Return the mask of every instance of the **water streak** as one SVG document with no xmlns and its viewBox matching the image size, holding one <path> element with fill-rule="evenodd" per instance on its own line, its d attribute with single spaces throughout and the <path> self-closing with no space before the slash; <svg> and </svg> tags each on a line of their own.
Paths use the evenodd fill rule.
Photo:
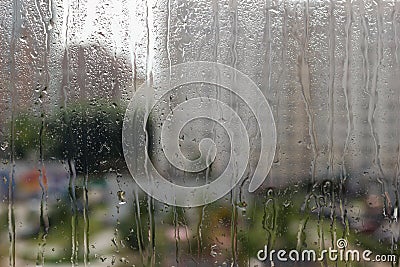
<svg viewBox="0 0 400 267">
<path fill-rule="evenodd" d="M 231 192 L 231 225 L 230 229 L 231 239 L 231 244 L 232 262 L 231 266 L 239 266 L 238 259 L 238 209 L 237 204 L 236 202 L 238 198 L 238 194 L 236 188 L 234 188 Z"/>
<path fill-rule="evenodd" d="M 386 187 L 384 180 L 383 180 L 385 176 L 381 165 L 380 158 L 380 143 L 378 133 L 376 128 L 375 115 L 379 97 L 378 92 L 378 86 L 379 74 L 383 57 L 383 32 L 383 7 L 381 1 L 376 1 L 377 7 L 377 38 L 376 59 L 373 66 L 372 70 L 372 77 L 370 89 L 369 94 L 368 117 L 368 123 L 370 127 L 370 133 L 373 141 L 374 147 L 374 155 L 372 164 L 377 169 L 376 176 L 377 181 L 381 186 L 382 194 L 384 206 L 383 210 L 384 216 L 387 216 L 388 205 L 388 201 L 386 197 L 384 197 L 387 193 Z"/>
<path fill-rule="evenodd" d="M 178 267 L 180 263 L 180 257 L 179 253 L 180 249 L 180 229 L 178 215 L 178 210 L 177 212 L 178 207 L 174 207 L 172 208 L 173 216 L 174 231 L 175 245 L 175 260 Z"/>
<path fill-rule="evenodd" d="M 353 13 L 351 0 L 347 0 L 345 6 L 346 11 L 345 40 L 345 57 L 343 65 L 343 71 L 342 86 L 344 94 L 346 105 L 347 129 L 347 134 L 344 146 L 342 157 L 341 172 L 340 187 L 343 188 L 345 184 L 347 177 L 347 173 L 345 165 L 345 158 L 348 152 L 348 148 L 351 137 L 353 126 L 353 115 L 350 96 L 351 89 L 349 85 L 350 75 L 350 55 L 351 51 L 352 25 L 352 21 Z M 346 199 L 345 195 L 341 194 L 339 196 L 341 216 L 342 222 L 345 227 L 345 234 L 347 237 L 349 229 L 348 221 L 346 215 Z M 342 190 L 339 192 L 343 192 Z"/>
<path fill-rule="evenodd" d="M 330 3 L 329 15 L 330 19 L 329 24 L 329 44 L 328 48 L 329 54 L 329 63 L 330 67 L 329 69 L 328 96 L 329 100 L 328 101 L 329 123 L 328 134 L 329 138 L 328 149 L 328 154 L 329 178 L 332 182 L 334 178 L 334 116 L 335 112 L 334 103 L 335 76 L 335 66 L 336 62 L 335 60 L 336 38 L 335 29 L 336 25 L 336 21 L 334 13 L 335 7 L 335 0 L 331 0 Z M 335 195 L 334 190 L 330 190 L 330 229 L 330 233 L 332 245 L 334 244 L 336 230 L 335 226 L 336 222 L 336 214 L 334 202 L 335 202 Z"/>
<path fill-rule="evenodd" d="M 70 260 L 73 267 L 78 265 L 78 239 L 77 232 L 78 222 L 77 201 L 75 189 L 76 187 L 75 181 L 76 183 L 76 173 L 75 164 L 74 160 L 70 159 L 68 159 L 68 167 L 69 185 L 68 190 L 71 203 L 71 255 Z"/>
<path fill-rule="evenodd" d="M 10 53 L 10 79 L 9 88 L 11 112 L 10 135 L 10 163 L 11 165 L 8 182 L 8 232 L 10 244 L 9 247 L 9 266 L 15 267 L 16 262 L 16 253 L 15 249 L 16 241 L 15 222 L 14 205 L 14 191 L 16 158 L 15 151 L 15 141 L 16 135 L 15 126 L 16 106 L 15 81 L 17 76 L 16 71 L 16 49 L 17 35 L 20 25 L 19 16 L 20 16 L 19 12 L 20 5 L 19 0 L 15 0 L 13 4 L 13 18 L 11 38 Z"/>
<path fill-rule="evenodd" d="M 231 266 L 239 266 L 238 259 L 238 209 L 237 205 L 238 199 L 238 193 L 236 188 L 232 189 L 231 199 L 232 212 L 231 219 L 231 245 L 232 261 Z M 232 41 L 230 45 L 231 61 L 231 65 L 233 68 L 237 68 L 238 56 L 237 46 L 238 38 L 238 4 L 237 0 L 231 0 L 229 8 L 230 8 L 230 12 L 232 17 L 232 29 L 231 27 L 232 34 Z M 234 76 L 233 79 L 237 79 Z"/>
<path fill-rule="evenodd" d="M 46 240 L 49 230 L 48 205 L 47 200 L 48 197 L 47 186 L 45 179 L 45 170 L 43 148 L 44 150 L 44 142 L 45 118 L 44 95 L 47 94 L 47 88 L 49 87 L 49 83 L 50 77 L 48 60 L 49 62 L 50 44 L 50 21 L 52 20 L 51 1 L 47 4 L 48 8 L 47 12 L 48 12 L 50 16 L 47 20 L 41 7 L 37 0 L 35 0 L 35 7 L 41 21 L 45 39 L 45 49 L 43 57 L 43 68 L 45 73 L 44 75 L 42 88 L 39 91 L 40 105 L 41 115 L 40 113 L 41 120 L 39 134 L 39 180 L 39 184 L 42 191 L 41 197 L 40 210 L 40 218 L 41 230 L 40 237 L 41 243 L 39 243 L 39 249 L 37 257 L 37 265 L 44 266 L 44 256 L 45 250 Z"/>
<path fill-rule="evenodd" d="M 144 251 L 144 246 L 143 227 L 141 221 L 141 215 L 140 202 L 137 190 L 136 188 L 133 193 L 134 193 L 135 200 L 134 209 L 134 214 L 136 229 L 136 233 L 138 246 L 141 262 L 143 266 L 145 264 Z"/>
<path fill-rule="evenodd" d="M 149 251 L 150 249 L 148 256 L 147 266 L 155 266 L 156 247 L 155 236 L 155 215 L 154 200 L 151 196 L 147 196 L 148 209 L 149 213 Z"/>
<path fill-rule="evenodd" d="M 146 83 L 148 83 L 148 88 L 151 88 L 153 76 L 153 62 L 154 32 L 154 19 L 152 9 L 154 5 L 151 0 L 146 0 L 146 28 L 147 38 L 146 65 Z M 154 199 L 149 195 L 147 199 L 149 218 L 149 233 L 148 237 L 149 243 L 149 250 L 147 262 L 147 266 L 155 266 L 155 222 L 154 211 L 155 213 L 154 204 Z M 147 167 L 149 163 L 150 159 L 146 156 L 145 163 L 145 169 L 146 175 L 149 179 L 153 179 L 149 172 Z M 149 143 L 149 134 L 147 131 L 145 124 L 144 125 L 144 129 L 146 138 L 147 148 Z M 146 112 L 150 112 L 148 105 L 146 105 Z"/>
<path fill-rule="evenodd" d="M 196 229 L 197 233 L 197 252 L 198 252 L 197 256 L 200 260 L 200 255 L 202 254 L 203 250 L 202 234 L 203 224 L 205 217 L 205 212 L 206 206 L 203 206 L 199 208 L 200 214 L 199 213 L 199 218 Z"/>
<path fill-rule="evenodd" d="M 84 265 L 85 267 L 89 265 L 90 264 L 89 260 L 90 256 L 89 241 L 89 217 L 88 213 L 89 209 L 88 186 L 88 184 L 89 176 L 87 166 L 86 169 L 86 174 L 84 175 L 83 188 L 83 195 L 84 207 L 83 211 L 84 227 L 84 231 L 83 235 L 84 239 L 83 243 L 84 253 Z"/>
<path fill-rule="evenodd" d="M 400 133 L 397 127 L 397 133 L 396 131 L 398 141 L 397 142 L 397 158 L 395 172 L 392 184 L 394 188 L 395 197 L 395 201 L 393 209 L 392 218 L 393 227 L 398 227 L 399 207 L 400 203 L 399 194 L 399 188 L 400 182 L 399 184 L 400 174 Z M 395 60 L 397 73 L 400 74 L 400 68 L 399 45 L 399 25 L 396 21 L 400 14 L 400 4 L 398 1 L 394 1 L 394 10 L 391 23 L 393 28 L 394 36 L 395 47 L 394 51 L 395 55 Z M 399 237 L 396 231 L 392 231 L 391 246 L 391 252 L 396 252 L 398 249 L 397 245 L 398 243 Z M 397 98 L 398 102 L 397 107 L 397 112 L 400 112 L 400 89 L 398 84 L 397 89 Z M 400 125 L 400 119 L 397 120 L 397 125 Z"/>
<path fill-rule="evenodd" d="M 314 112 L 312 107 L 311 98 L 311 86 L 310 67 L 308 61 L 308 51 L 310 32 L 309 21 L 310 17 L 309 12 L 309 0 L 304 1 L 304 35 L 300 40 L 300 53 L 298 57 L 298 75 L 300 83 L 303 101 L 305 106 L 305 110 L 308 118 L 308 133 L 310 138 L 313 155 L 313 159 L 311 163 L 311 179 L 310 183 L 303 206 L 307 213 L 300 223 L 298 232 L 297 245 L 297 249 L 300 249 L 305 239 L 305 231 L 309 217 L 309 207 L 310 199 L 313 194 L 312 189 L 315 183 L 316 167 L 316 163 L 318 155 L 317 144 L 317 140 L 315 130 Z"/>
<path fill-rule="evenodd" d="M 396 21 L 396 20 L 400 15 L 400 2 L 396 1 L 395 2 L 394 11 L 392 21 L 392 26 L 394 31 L 395 51 L 395 61 L 396 63 L 397 73 L 400 73 L 400 48 L 399 37 L 400 39 L 399 30 L 399 25 Z M 398 218 L 399 206 L 399 193 L 398 195 L 399 190 L 400 168 L 400 138 L 399 138 L 397 146 L 397 154 L 396 171 L 393 184 L 395 187 L 395 196 L 396 200 L 395 207 L 395 211 L 393 215 L 396 222 Z M 397 106 L 400 107 L 400 95 L 399 93 L 398 99 L 399 103 Z M 398 137 L 400 135 L 399 130 L 397 133 Z M 398 124 L 400 124 L 400 121 L 398 121 Z M 400 90 L 397 91 L 400 92 Z M 400 110 L 397 111 L 400 112 Z"/>
<path fill-rule="evenodd" d="M 334 140 L 334 110 L 335 112 L 334 103 L 334 99 L 335 77 L 335 64 L 336 64 L 335 60 L 336 36 L 335 32 L 336 20 L 334 15 L 335 5 L 335 1 L 331 0 L 330 3 L 329 15 L 330 19 L 329 26 L 329 38 L 328 42 L 329 42 L 328 46 L 329 56 L 329 71 L 328 94 L 328 99 L 329 123 L 328 134 L 329 138 L 328 145 L 328 158 L 329 174 L 329 178 L 332 179 L 334 170 L 334 154 L 333 149 L 334 143 L 333 138 Z"/>
<path fill-rule="evenodd" d="M 63 106 L 64 110 L 67 106 L 67 95 L 69 91 L 70 93 L 70 69 L 69 71 L 70 65 L 69 44 L 69 36 L 70 14 L 70 0 L 65 0 L 63 3 L 63 12 L 64 10 L 63 16 L 62 35 L 64 39 L 64 54 L 65 62 L 63 67 L 65 67 L 64 71 L 65 79 L 66 77 L 66 82 L 62 89 L 62 94 Z"/>
<path fill-rule="evenodd" d="M 219 4 L 218 0 L 214 0 L 212 1 L 213 19 L 212 24 L 212 28 L 214 31 L 214 40 L 213 59 L 216 61 L 214 62 L 218 62 L 218 50 L 220 41 L 219 30 L 220 32 L 219 25 Z"/>
<path fill-rule="evenodd" d="M 266 244 L 269 248 L 273 248 L 274 247 L 278 232 L 277 226 L 278 214 L 277 201 L 275 193 L 273 189 L 268 189 L 266 193 L 266 201 L 264 205 L 264 211 L 263 215 L 262 224 L 263 229 L 267 232 L 267 240 Z"/>
<path fill-rule="evenodd" d="M 167 54 L 168 66 L 171 70 L 172 63 L 171 59 L 170 42 L 170 36 L 171 18 L 171 0 L 167 0 L 167 20 L 166 31 L 167 29 L 166 36 L 166 43 L 165 45 Z"/>
</svg>

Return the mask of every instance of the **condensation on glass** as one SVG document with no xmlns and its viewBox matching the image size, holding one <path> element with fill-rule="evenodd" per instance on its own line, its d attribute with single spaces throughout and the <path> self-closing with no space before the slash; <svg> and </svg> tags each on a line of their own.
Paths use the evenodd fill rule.
<svg viewBox="0 0 400 267">
<path fill-rule="evenodd" d="M 400 108 L 400 1 L 321 1 L 317 0 L 211 1 L 45 0 L 2 0 L 0 4 L 0 156 L 0 207 L 0 266 L 134 266 L 270 266 L 271 262 L 257 260 L 257 252 L 267 246 L 271 249 L 314 249 L 318 251 L 335 246 L 338 239 L 347 239 L 350 247 L 360 251 L 369 249 L 375 254 L 398 254 L 399 216 Z M 180 208 L 163 204 L 146 195 L 134 182 L 125 164 L 121 141 L 121 130 L 125 109 L 134 92 L 146 81 L 150 81 L 164 68 L 190 61 L 220 62 L 240 70 L 255 82 L 271 105 L 277 129 L 277 146 L 272 168 L 262 187 L 253 193 L 248 193 L 249 180 L 245 178 L 231 192 L 217 202 L 194 208 Z M 198 143 L 204 132 L 217 140 L 225 138 L 222 130 L 215 125 L 197 121 L 180 138 L 183 153 L 189 157 L 198 158 Z M 181 86 L 167 99 L 161 112 L 168 112 L 168 105 L 203 91 L 207 84 Z M 178 176 L 155 148 L 150 155 L 160 170 L 171 177 Z M 215 85 L 216 97 L 233 105 L 237 111 L 242 107 Z M 250 145 L 257 147 L 258 130 L 249 119 Z M 331 261 L 301 263 L 300 266 L 333 266 Z M 149 133 L 156 132 L 162 123 L 155 116 Z M 208 174 L 187 177 L 201 182 Z M 191 185 L 186 176 L 174 182 Z M 353 266 L 365 266 L 361 263 L 353 262 Z M 227 153 L 224 146 L 218 153 Z"/>
</svg>

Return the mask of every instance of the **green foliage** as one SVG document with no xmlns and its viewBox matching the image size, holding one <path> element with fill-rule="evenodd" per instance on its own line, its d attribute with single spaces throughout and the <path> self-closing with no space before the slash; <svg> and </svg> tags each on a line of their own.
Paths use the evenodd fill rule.
<svg viewBox="0 0 400 267">
<path fill-rule="evenodd" d="M 74 159 L 78 172 L 97 172 L 106 171 L 111 168 L 116 169 L 124 167 L 124 163 L 121 140 L 123 117 L 123 109 L 114 103 L 104 103 L 86 104 L 87 103 L 69 106 L 65 109 L 59 111 L 53 116 L 48 125 L 49 134 L 58 141 L 53 147 L 53 152 L 59 157 L 63 159 Z"/>
<path fill-rule="evenodd" d="M 26 158 L 29 153 L 39 151 L 40 143 L 40 135 L 42 120 L 36 116 L 29 114 L 20 114 L 14 121 L 14 126 L 13 124 L 15 134 L 14 138 L 14 142 L 15 154 L 17 158 Z M 12 128 L 11 123 L 9 123 L 9 127 Z M 11 143 L 11 140 L 8 142 Z"/>
<path fill-rule="evenodd" d="M 110 168 L 115 169 L 125 168 L 121 140 L 124 109 L 114 103 L 107 103 L 97 102 L 95 103 L 78 103 L 59 110 L 47 117 L 35 117 L 29 114 L 21 114 L 14 120 L 15 136 L 15 150 L 17 158 L 25 158 L 32 153 L 38 155 L 41 150 L 44 159 L 50 158 L 64 160 L 74 160 L 77 172 L 84 172 L 95 173 L 109 170 Z"/>
</svg>

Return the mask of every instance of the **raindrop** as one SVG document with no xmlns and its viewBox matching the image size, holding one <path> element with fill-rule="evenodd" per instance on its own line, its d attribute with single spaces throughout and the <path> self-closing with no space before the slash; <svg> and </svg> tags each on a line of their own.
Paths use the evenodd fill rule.
<svg viewBox="0 0 400 267">
<path fill-rule="evenodd" d="M 122 205 L 126 204 L 125 193 L 126 195 L 125 191 L 120 190 L 120 191 L 117 192 L 118 197 L 119 201 L 119 204 Z"/>
<path fill-rule="evenodd" d="M 0 145 L 0 149 L 4 151 L 8 148 L 9 144 L 6 140 L 5 142 L 4 142 Z"/>
<path fill-rule="evenodd" d="M 216 249 L 217 251 L 217 244 L 216 246 L 215 244 L 211 246 L 211 250 L 210 254 L 212 257 L 216 257 L 218 253 L 217 253 Z"/>
<path fill-rule="evenodd" d="M 287 208 L 288 207 L 291 205 L 291 201 L 287 200 L 285 202 L 284 200 L 283 206 Z"/>
<path fill-rule="evenodd" d="M 119 260 L 123 263 L 127 264 L 130 262 L 124 257 L 123 257 Z"/>
</svg>

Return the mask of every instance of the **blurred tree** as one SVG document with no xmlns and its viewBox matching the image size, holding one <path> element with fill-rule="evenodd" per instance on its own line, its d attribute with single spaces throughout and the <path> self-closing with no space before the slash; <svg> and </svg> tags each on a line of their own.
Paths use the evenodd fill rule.
<svg viewBox="0 0 400 267">
<path fill-rule="evenodd" d="M 52 143 L 52 150 L 49 154 L 53 154 L 62 159 L 74 159 L 76 166 L 76 172 L 83 172 L 96 173 L 115 169 L 125 168 L 125 162 L 123 156 L 121 138 L 122 133 L 123 109 L 117 103 L 110 103 L 90 102 L 71 105 L 52 116 L 47 126 L 49 138 L 57 141 Z"/>
<path fill-rule="evenodd" d="M 123 113 L 124 109 L 119 105 L 115 103 L 85 102 L 80 102 L 58 111 L 44 119 L 44 125 L 42 134 L 43 152 L 45 159 L 75 160 L 76 172 L 99 173 L 110 169 L 117 170 L 121 168 L 125 168 L 125 162 L 123 156 L 121 138 L 122 131 Z M 26 114 L 21 114 L 15 120 L 15 128 L 16 136 L 14 144 L 17 158 L 24 159 L 33 154 L 36 158 L 39 152 L 40 132 L 42 120 L 40 118 Z"/>
</svg>

